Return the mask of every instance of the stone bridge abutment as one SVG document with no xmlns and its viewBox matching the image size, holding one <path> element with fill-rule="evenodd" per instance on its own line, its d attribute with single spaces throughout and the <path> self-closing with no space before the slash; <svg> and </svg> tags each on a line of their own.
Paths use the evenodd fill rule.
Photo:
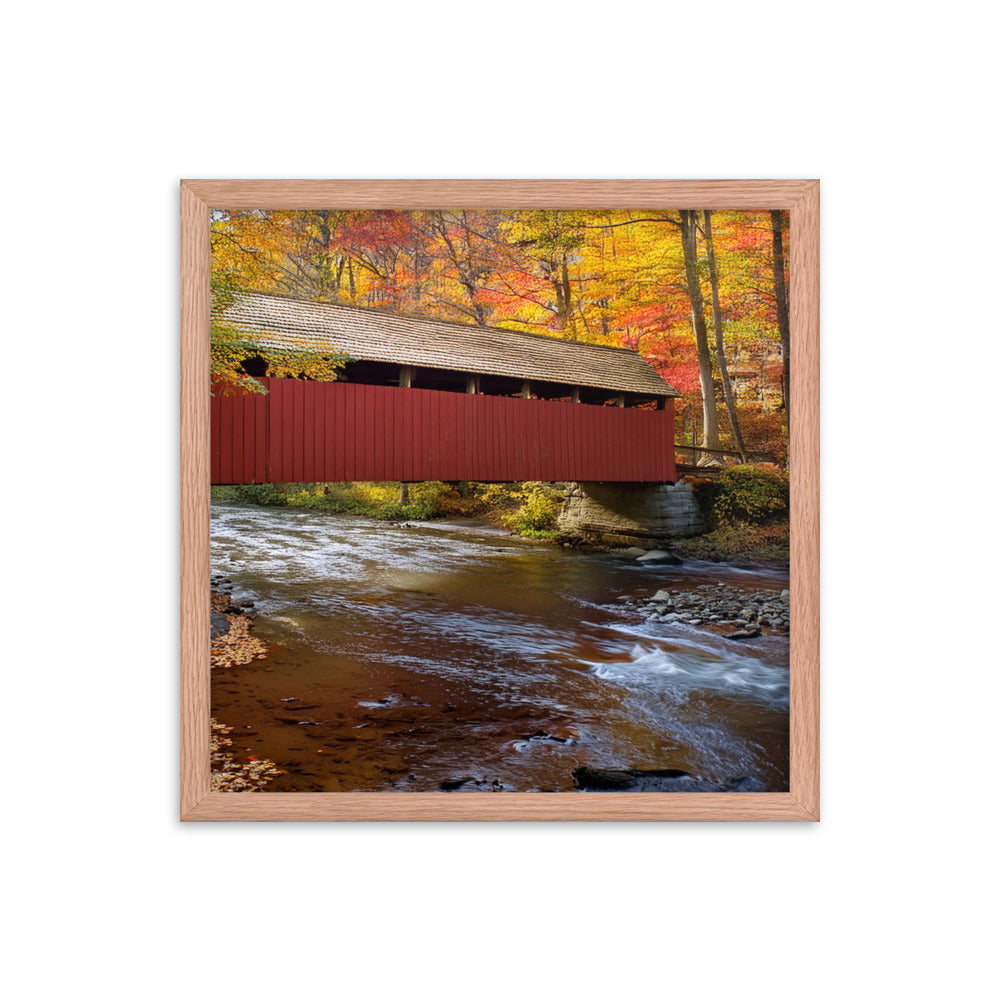
<svg viewBox="0 0 1000 1000">
<path fill-rule="evenodd" d="M 558 521 L 558 528 L 566 535 L 591 543 L 617 545 L 647 545 L 651 542 L 666 543 L 671 540 L 701 534 L 704 530 L 704 523 L 691 484 L 682 481 L 676 484 L 587 482 L 570 482 L 565 504 Z"/>
</svg>

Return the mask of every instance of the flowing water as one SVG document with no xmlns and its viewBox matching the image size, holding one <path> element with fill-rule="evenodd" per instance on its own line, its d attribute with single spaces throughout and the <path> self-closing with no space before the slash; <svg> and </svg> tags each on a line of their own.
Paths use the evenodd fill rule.
<svg viewBox="0 0 1000 1000">
<path fill-rule="evenodd" d="M 788 789 L 788 638 L 769 634 L 745 644 L 677 623 L 647 623 L 614 600 L 620 595 L 651 595 L 662 586 L 675 590 L 719 581 L 757 589 L 787 587 L 787 573 L 737 570 L 704 563 L 648 567 L 614 555 L 588 554 L 520 540 L 478 522 L 445 522 L 400 526 L 324 512 L 218 503 L 211 508 L 212 568 L 232 579 L 237 597 L 252 597 L 259 615 L 254 632 L 271 647 L 266 659 L 212 673 L 212 715 L 232 728 L 233 754 L 273 760 L 284 772 L 267 791 L 436 790 L 471 777 L 461 790 L 571 791 L 574 767 L 681 769 L 713 783 L 749 775 L 765 790 Z"/>
</svg>

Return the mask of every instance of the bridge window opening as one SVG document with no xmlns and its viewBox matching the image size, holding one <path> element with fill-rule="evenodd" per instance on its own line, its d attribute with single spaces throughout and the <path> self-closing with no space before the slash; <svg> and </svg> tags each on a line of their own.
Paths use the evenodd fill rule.
<svg viewBox="0 0 1000 1000">
<path fill-rule="evenodd" d="M 573 387 L 566 384 L 535 382 L 531 382 L 533 394 L 536 398 L 553 401 L 569 402 L 573 401 Z"/>
<path fill-rule="evenodd" d="M 413 374 L 412 386 L 417 388 L 460 393 L 467 393 L 467 373 L 435 368 L 422 368 L 412 368 Z"/>
<path fill-rule="evenodd" d="M 358 384 L 409 387 L 466 394 L 471 393 L 504 398 L 526 398 L 601 406 L 661 410 L 666 406 L 662 397 L 561 383 L 541 381 L 436 368 L 410 366 L 374 361 L 352 361 L 345 364 L 340 380 Z M 242 366 L 245 373 L 255 377 L 266 376 L 268 367 L 265 358 L 255 356 L 244 361 Z"/>
<path fill-rule="evenodd" d="M 522 380 L 508 377 L 484 374 L 480 378 L 480 393 L 484 395 L 508 397 L 521 397 Z"/>
<path fill-rule="evenodd" d="M 344 367 L 342 380 L 358 384 L 377 385 L 398 385 L 400 373 L 398 365 L 386 363 L 369 361 L 356 361 L 347 363 Z"/>
<path fill-rule="evenodd" d="M 262 357 L 257 355 L 244 360 L 241 366 L 244 373 L 249 376 L 254 377 L 263 377 L 267 375 L 267 370 L 268 366 L 266 360 Z"/>
<path fill-rule="evenodd" d="M 582 403 L 592 405 L 599 405 L 604 406 L 615 405 L 616 398 L 619 394 L 612 391 L 589 387 L 581 387 L 580 397 Z"/>
<path fill-rule="evenodd" d="M 665 402 L 662 397 L 658 397 L 635 395 L 628 395 L 626 401 L 627 407 L 645 410 L 660 410 L 665 409 Z"/>
</svg>

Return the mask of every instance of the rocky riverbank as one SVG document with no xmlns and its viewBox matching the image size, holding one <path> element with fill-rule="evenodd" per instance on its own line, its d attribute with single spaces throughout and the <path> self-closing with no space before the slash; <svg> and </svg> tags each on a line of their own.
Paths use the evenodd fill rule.
<svg viewBox="0 0 1000 1000">
<path fill-rule="evenodd" d="M 254 612 L 254 601 L 247 599 L 234 598 L 232 593 L 233 583 L 220 575 L 212 576 L 210 605 L 211 627 L 211 668 L 228 668 L 245 664 L 265 657 L 268 648 L 261 640 L 251 634 Z"/>
<path fill-rule="evenodd" d="M 266 656 L 268 646 L 251 634 L 254 602 L 248 599 L 233 599 L 233 582 L 217 574 L 212 574 L 210 595 L 210 660 L 212 669 L 226 669 L 246 664 Z M 227 748 L 233 745 L 228 735 L 233 730 L 212 717 L 210 748 L 211 772 L 210 790 L 230 792 L 260 791 L 275 777 L 283 773 L 273 761 L 251 757 L 239 761 Z"/>
<path fill-rule="evenodd" d="M 650 622 L 678 623 L 710 630 L 734 640 L 750 640 L 765 633 L 788 634 L 790 625 L 789 591 L 740 588 L 719 583 L 699 585 L 692 589 L 660 589 L 651 595 L 620 596 L 618 601 Z"/>
<path fill-rule="evenodd" d="M 785 521 L 777 524 L 736 527 L 722 527 L 696 537 L 677 539 L 671 545 L 672 550 L 684 558 L 726 563 L 741 568 L 771 567 L 787 570 L 789 563 L 789 523 Z"/>
</svg>

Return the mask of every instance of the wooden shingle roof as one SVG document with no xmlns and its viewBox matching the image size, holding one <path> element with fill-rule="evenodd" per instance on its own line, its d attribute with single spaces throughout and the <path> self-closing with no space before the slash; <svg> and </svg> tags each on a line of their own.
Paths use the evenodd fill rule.
<svg viewBox="0 0 1000 1000">
<path fill-rule="evenodd" d="M 636 351 L 562 340 L 529 333 L 405 316 L 384 311 L 306 301 L 262 293 L 240 293 L 222 317 L 225 323 L 252 335 L 262 346 L 282 349 L 330 351 L 363 360 L 557 383 L 667 397 L 680 395 Z"/>
</svg>

